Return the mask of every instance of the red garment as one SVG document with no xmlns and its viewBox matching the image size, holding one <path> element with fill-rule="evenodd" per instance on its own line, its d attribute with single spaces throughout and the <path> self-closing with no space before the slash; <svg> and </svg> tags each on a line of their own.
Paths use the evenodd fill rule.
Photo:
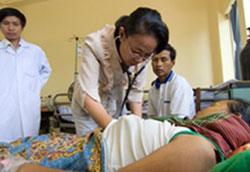
<svg viewBox="0 0 250 172">
<path fill-rule="evenodd" d="M 193 130 L 198 133 L 199 133 L 212 140 L 218 145 L 222 152 L 225 158 L 226 157 L 227 158 L 231 152 L 243 145 L 250 142 L 250 129 L 247 123 L 238 116 L 237 116 L 233 114 L 217 114 L 217 116 L 200 119 L 200 120 L 204 121 L 199 124 L 198 123 L 194 121 L 199 121 L 197 120 L 193 121 L 192 124 L 184 125 L 187 127 Z"/>
</svg>

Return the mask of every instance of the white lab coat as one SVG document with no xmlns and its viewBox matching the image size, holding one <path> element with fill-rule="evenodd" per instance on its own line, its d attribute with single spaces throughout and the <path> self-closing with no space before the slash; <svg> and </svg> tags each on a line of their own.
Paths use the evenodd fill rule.
<svg viewBox="0 0 250 172">
<path fill-rule="evenodd" d="M 45 54 L 41 48 L 33 44 L 27 43 L 22 39 L 20 40 L 18 49 L 15 51 L 9 42 L 5 39 L 0 42 L 0 140 L 5 141 L 10 141 L 15 140 L 20 137 L 30 136 L 34 136 L 38 135 L 39 130 L 40 126 L 40 93 L 41 89 L 45 84 L 50 76 L 51 70 Z"/>
</svg>

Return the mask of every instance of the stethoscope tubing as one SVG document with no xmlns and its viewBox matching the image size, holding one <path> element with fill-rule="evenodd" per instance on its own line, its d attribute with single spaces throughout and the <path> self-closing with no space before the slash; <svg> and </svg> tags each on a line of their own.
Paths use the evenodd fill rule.
<svg viewBox="0 0 250 172">
<path fill-rule="evenodd" d="M 126 72 L 128 77 L 128 81 L 129 83 L 128 87 L 126 91 L 126 93 L 121 106 L 120 110 L 119 117 L 122 116 L 122 112 L 128 98 L 129 93 L 137 77 L 137 75 L 138 77 L 140 73 L 144 70 L 148 63 L 151 59 L 153 57 L 150 57 L 140 69 L 140 70 L 135 73 L 133 78 L 131 82 L 131 80 L 130 75 L 131 77 L 131 72 L 127 71 Z"/>
</svg>

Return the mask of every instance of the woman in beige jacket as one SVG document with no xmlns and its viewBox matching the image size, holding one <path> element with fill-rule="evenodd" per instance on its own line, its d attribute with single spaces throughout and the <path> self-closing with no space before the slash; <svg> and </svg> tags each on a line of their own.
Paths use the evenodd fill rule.
<svg viewBox="0 0 250 172">
<path fill-rule="evenodd" d="M 101 125 L 106 125 L 112 118 L 116 118 L 125 113 L 123 106 L 123 103 L 125 95 L 125 89 L 130 85 L 130 91 L 127 97 L 129 108 L 133 114 L 140 116 L 142 115 L 142 103 L 143 89 L 146 83 L 146 70 L 143 70 L 153 54 L 161 51 L 168 41 L 168 29 L 162 20 L 160 14 L 155 10 L 147 8 L 138 8 L 128 16 L 123 16 L 116 22 L 116 26 L 107 25 L 103 29 L 88 35 L 85 41 L 85 47 L 82 61 L 78 78 L 75 84 L 72 106 L 73 115 L 75 120 L 77 134 L 83 135 L 92 131 L 98 126 L 94 120 L 96 117 L 92 111 L 99 111 L 98 116 L 102 114 L 108 114 L 108 119 L 104 118 L 97 118 L 101 120 Z M 130 74 L 135 72 L 138 77 L 134 77 L 134 82 Z"/>
</svg>

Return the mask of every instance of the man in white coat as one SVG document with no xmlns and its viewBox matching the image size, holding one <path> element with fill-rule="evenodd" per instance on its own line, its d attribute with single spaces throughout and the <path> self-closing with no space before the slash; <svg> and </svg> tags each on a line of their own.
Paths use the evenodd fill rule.
<svg viewBox="0 0 250 172">
<path fill-rule="evenodd" d="M 26 18 L 21 12 L 13 8 L 4 8 L 0 10 L 0 29 L 5 37 L 6 38 L 0 41 L 0 140 L 11 141 L 20 138 L 18 137 L 33 136 L 38 135 L 40 126 L 40 93 L 41 89 L 45 84 L 50 76 L 51 70 L 44 51 L 39 47 L 25 41 L 20 37 L 26 23 Z"/>
<path fill-rule="evenodd" d="M 162 116 L 173 115 L 183 118 L 187 117 L 191 119 L 195 116 L 195 106 L 194 101 L 193 92 L 192 88 L 184 77 L 178 75 L 171 70 L 175 64 L 176 52 L 172 46 L 168 44 L 163 51 L 155 55 L 152 60 L 152 67 L 154 72 L 158 77 L 154 82 L 149 92 L 148 103 L 149 103 L 148 108 L 148 117 Z"/>
</svg>

